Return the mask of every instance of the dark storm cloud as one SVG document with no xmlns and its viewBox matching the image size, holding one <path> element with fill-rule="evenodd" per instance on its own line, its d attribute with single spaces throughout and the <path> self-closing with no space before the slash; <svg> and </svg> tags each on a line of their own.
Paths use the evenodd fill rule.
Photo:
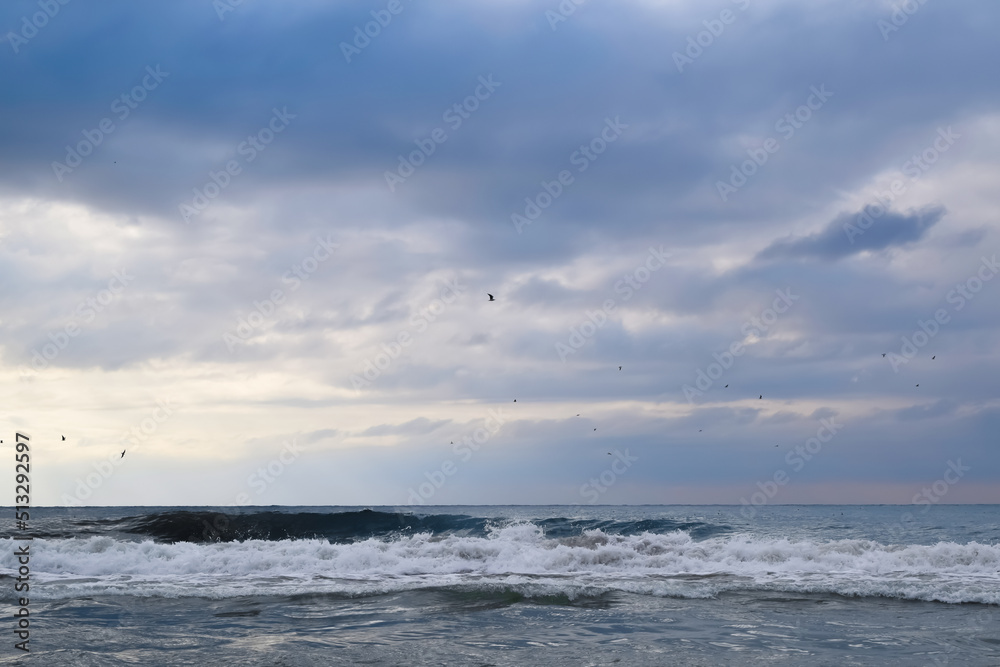
<svg viewBox="0 0 1000 667">
<path fill-rule="evenodd" d="M 364 9 L 303 3 L 286 7 L 243 5 L 220 21 L 209 4 L 181 2 L 143 8 L 112 2 L 86 12 L 70 4 L 4 68 L 0 82 L 14 93 L 6 102 L 9 121 L 0 132 L 3 180 L 23 190 L 92 201 L 107 208 L 154 212 L 168 217 L 230 159 L 239 159 L 238 146 L 266 125 L 275 107 L 296 115 L 287 129 L 225 189 L 222 200 L 247 199 L 294 182 L 363 181 L 383 188 L 384 175 L 437 126 L 449 136 L 393 197 L 418 211 L 502 225 L 562 169 L 574 169 L 570 155 L 599 134 L 606 118 L 620 116 L 629 129 L 582 173 L 532 230 L 531 245 L 554 241 L 571 224 L 603 229 L 603 220 L 615 216 L 618 229 L 648 230 L 670 211 L 674 234 L 700 234 L 729 214 L 724 207 L 693 209 L 676 198 L 701 183 L 708 188 L 740 156 L 729 140 L 741 133 L 774 134 L 773 124 L 805 101 L 811 85 L 826 84 L 835 95 L 744 190 L 747 217 L 757 215 L 762 190 L 828 187 L 855 178 L 858 160 L 875 166 L 904 131 L 948 121 L 950 93 L 974 108 L 997 98 L 991 87 L 965 85 L 958 73 L 996 56 L 997 46 L 973 39 L 955 55 L 947 77 L 923 65 L 937 60 L 932 50 L 912 51 L 905 62 L 883 43 L 873 26 L 877 13 L 853 14 L 793 6 L 747 14 L 683 74 L 677 72 L 670 54 L 702 27 L 699 8 L 593 7 L 552 32 L 544 16 L 549 4 L 458 6 L 441 3 L 409 7 L 349 64 L 338 48 L 369 15 Z M 58 183 L 50 166 L 108 115 L 117 127 L 82 165 Z M 112 102 L 141 82 L 148 65 L 170 73 L 122 122 L 110 111 Z M 480 76 L 492 75 L 502 84 L 455 130 L 442 118 L 448 109 L 474 93 Z M 901 43 L 941 34 L 957 18 L 931 5 L 896 38 Z M 847 42 L 855 46 L 830 63 L 828 49 Z M 879 115 L 870 113 L 871 99 L 892 101 Z M 10 5 L 2 22 L 15 26 L 20 11 Z M 824 155 L 823 163 L 802 169 L 810 154 Z M 891 131 L 876 121 L 883 113 L 897 121 Z M 789 41 L 764 37 L 775 30 L 795 36 Z M 520 254 L 526 244 L 511 240 L 510 254 Z M 564 241 L 551 244 L 551 251 L 566 252 Z"/>
<path fill-rule="evenodd" d="M 782 239 L 773 243 L 758 254 L 758 259 L 801 259 L 816 258 L 828 260 L 835 260 L 866 251 L 882 250 L 916 242 L 923 238 L 929 229 L 942 219 L 945 212 L 943 207 L 937 206 L 906 214 L 890 211 L 879 217 L 872 216 L 867 209 L 855 214 L 842 214 L 832 221 L 821 231 L 806 237 Z"/>
</svg>

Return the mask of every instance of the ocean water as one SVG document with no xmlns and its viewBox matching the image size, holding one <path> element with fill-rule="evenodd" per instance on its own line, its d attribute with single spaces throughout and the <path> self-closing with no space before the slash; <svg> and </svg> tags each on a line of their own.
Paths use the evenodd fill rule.
<svg viewBox="0 0 1000 667">
<path fill-rule="evenodd" d="M 14 648 L 16 618 L 0 624 L 0 663 L 52 665 L 719 665 L 1000 665 L 1000 505 L 942 506 L 767 506 L 752 509 L 727 506 L 516 506 L 172 508 L 36 508 L 31 511 L 30 592 L 14 594 L 18 549 L 11 508 L 0 559 L 0 593 L 7 610 L 16 610 L 16 596 L 30 597 L 30 655 Z"/>
</svg>

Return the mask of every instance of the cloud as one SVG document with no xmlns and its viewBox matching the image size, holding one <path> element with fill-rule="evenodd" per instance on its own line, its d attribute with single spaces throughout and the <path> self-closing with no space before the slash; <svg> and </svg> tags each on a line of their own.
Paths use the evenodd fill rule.
<svg viewBox="0 0 1000 667">
<path fill-rule="evenodd" d="M 757 259 L 762 260 L 817 258 L 827 260 L 836 260 L 867 251 L 876 251 L 906 245 L 920 240 L 932 226 L 939 222 L 944 215 L 945 209 L 939 205 L 906 214 L 890 211 L 879 217 L 869 216 L 865 210 L 852 214 L 843 214 L 834 219 L 821 231 L 805 237 L 790 237 L 776 241 L 757 254 Z"/>
<path fill-rule="evenodd" d="M 434 431 L 448 424 L 449 420 L 430 420 L 422 417 L 399 424 L 381 424 L 365 430 L 359 434 L 361 437 L 395 435 L 425 435 Z"/>
<path fill-rule="evenodd" d="M 184 398 L 148 457 L 272 454 L 290 425 L 308 447 L 310 474 L 342 469 L 345 496 L 320 501 L 402 502 L 408 494 L 383 483 L 382 497 L 369 496 L 370 479 L 390 465 L 404 490 L 450 456 L 451 433 L 474 432 L 490 405 L 510 413 L 509 438 L 497 436 L 455 479 L 456 501 L 477 501 L 480 488 L 509 489 L 525 477 L 525 457 L 540 457 L 523 497 L 578 503 L 575 488 L 606 465 L 578 455 L 627 445 L 645 453 L 633 475 L 657 490 L 666 479 L 755 483 L 773 473 L 743 442 L 773 445 L 831 415 L 850 424 L 822 465 L 851 442 L 882 442 L 884 461 L 863 473 L 891 478 L 914 448 L 927 460 L 950 456 L 952 426 L 969 442 L 988 442 L 996 424 L 966 421 L 969 406 L 994 402 L 1000 325 L 1000 280 L 985 280 L 980 257 L 996 252 L 1000 137 L 1000 87 L 982 85 L 982 64 L 1000 60 L 1000 41 L 967 26 L 1000 23 L 1000 3 L 975 0 L 959 9 L 929 2 L 886 42 L 875 25 L 892 13 L 886 3 L 753 3 L 681 73 L 673 62 L 719 13 L 693 1 L 590 3 L 553 30 L 545 16 L 555 2 L 413 3 L 348 63 L 338 45 L 371 19 L 371 8 L 306 0 L 240 4 L 221 21 L 210 3 L 109 1 L 88 9 L 70 2 L 16 54 L 3 41 L 4 122 L 0 129 L 0 369 L 13 392 L 5 409 L 17 426 L 73 424 L 80 442 L 103 443 L 142 423 L 161 396 Z M 867 193 L 905 164 L 922 165 L 889 212 L 849 236 Z M 896 349 L 941 307 L 952 319 L 897 375 L 879 355 Z M 781 145 L 727 203 L 714 188 L 770 136 Z M 440 128 L 448 135 L 393 192 L 384 178 Z M 290 122 L 255 154 L 239 147 L 286 107 Z M 782 132 L 816 85 L 833 95 L 789 136 Z M 699 370 L 713 374 L 713 384 L 692 409 L 680 388 L 697 381 Z M 228 181 L 187 225 L 177 206 Z M 52 166 L 81 144 L 90 153 L 59 181 Z M 165 75 L 129 105 L 114 104 L 157 68 Z M 0 4 L 0 24 L 19 30 L 25 3 Z M 643 266 L 650 246 L 672 253 L 665 266 L 649 273 Z M 136 278 L 95 307 L 117 269 Z M 959 136 L 946 153 L 930 153 L 942 126 Z M 532 203 L 539 213 L 519 235 L 510 220 Z M 313 264 L 318 237 L 339 244 L 328 260 Z M 610 117 L 628 126 L 613 143 L 599 138 Z M 779 314 L 772 307 L 778 290 L 796 294 L 794 305 Z M 95 147 L 85 145 L 105 116 L 115 124 Z M 472 109 L 457 127 L 444 114 L 471 99 Z M 473 98 L 481 76 L 501 84 L 485 99 Z M 85 451 L 67 448 L 55 452 L 86 469 Z M 572 497 L 560 498 L 546 483 L 558 473 Z M 464 286 L 447 304 L 439 297 L 450 280 Z M 1000 470 L 997 453 L 984 452 L 980 469 Z M 43 489 L 74 488 L 73 478 L 43 481 Z M 350 377 L 367 373 L 373 384 L 355 391 Z M 358 468 L 337 468 L 349 446 Z M 205 466 L 225 488 L 226 466 Z M 579 344 L 563 363 L 554 345 Z M 911 407 L 915 383 L 930 407 Z M 859 475 L 854 457 L 841 462 L 846 475 Z M 151 469 L 144 481 L 174 489 Z M 231 436 L 245 431 L 261 440 L 243 444 Z"/>
<path fill-rule="evenodd" d="M 896 411 L 896 418 L 900 421 L 915 421 L 950 415 L 954 413 L 960 405 L 955 401 L 951 399 L 940 399 L 928 404 L 916 405 Z"/>
</svg>

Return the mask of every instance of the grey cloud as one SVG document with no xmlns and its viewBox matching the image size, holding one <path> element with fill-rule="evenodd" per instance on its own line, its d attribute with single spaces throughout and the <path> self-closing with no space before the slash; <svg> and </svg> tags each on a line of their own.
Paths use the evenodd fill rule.
<svg viewBox="0 0 1000 667">
<path fill-rule="evenodd" d="M 880 250 L 905 245 L 920 240 L 930 228 L 940 221 L 945 212 L 944 207 L 936 206 L 905 214 L 889 210 L 880 216 L 872 215 L 871 209 L 865 209 L 855 214 L 843 214 L 834 219 L 821 231 L 805 237 L 791 237 L 774 242 L 756 256 L 760 260 L 817 258 L 827 260 L 836 260 L 866 251 Z"/>
<path fill-rule="evenodd" d="M 448 420 L 430 420 L 422 417 L 400 424 L 383 424 L 367 429 L 358 435 L 362 437 L 394 435 L 425 435 L 434 431 L 450 423 Z"/>
<path fill-rule="evenodd" d="M 915 421 L 950 415 L 954 413 L 959 406 L 955 400 L 949 399 L 940 399 L 932 403 L 920 405 L 916 405 L 896 411 L 896 418 L 901 421 Z"/>
</svg>

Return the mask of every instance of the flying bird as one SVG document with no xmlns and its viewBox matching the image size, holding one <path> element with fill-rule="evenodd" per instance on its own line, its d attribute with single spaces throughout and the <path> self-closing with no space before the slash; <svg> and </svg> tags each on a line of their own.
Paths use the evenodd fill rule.
<svg viewBox="0 0 1000 667">
<path fill-rule="evenodd" d="M 936 355 L 934 356 L 932 356 L 932 360 L 936 359 Z"/>
<path fill-rule="evenodd" d="M 620 372 L 622 370 L 622 366 L 621 366 L 618 367 Z"/>
<path fill-rule="evenodd" d="M 886 357 L 886 353 L 882 353 L 881 357 L 882 356 L 884 358 Z"/>
<path fill-rule="evenodd" d="M 487 293 L 489 298 L 489 301 L 495 301 L 495 299 L 494 295 Z"/>
<path fill-rule="evenodd" d="M 729 385 L 727 383 L 724 388 L 728 388 Z"/>
<path fill-rule="evenodd" d="M 62 441 L 65 441 L 66 439 L 64 435 L 62 436 L 61 437 Z"/>
<path fill-rule="evenodd" d="M 120 458 L 123 458 L 126 450 L 122 450 L 124 451 L 122 452 Z"/>
<path fill-rule="evenodd" d="M 763 399 L 762 398 L 762 395 L 759 395 L 759 400 Z"/>
<path fill-rule="evenodd" d="M 597 428 L 595 428 L 592 430 L 596 432 Z"/>
<path fill-rule="evenodd" d="M 914 385 L 917 387 L 919 387 L 919 384 Z"/>
</svg>

